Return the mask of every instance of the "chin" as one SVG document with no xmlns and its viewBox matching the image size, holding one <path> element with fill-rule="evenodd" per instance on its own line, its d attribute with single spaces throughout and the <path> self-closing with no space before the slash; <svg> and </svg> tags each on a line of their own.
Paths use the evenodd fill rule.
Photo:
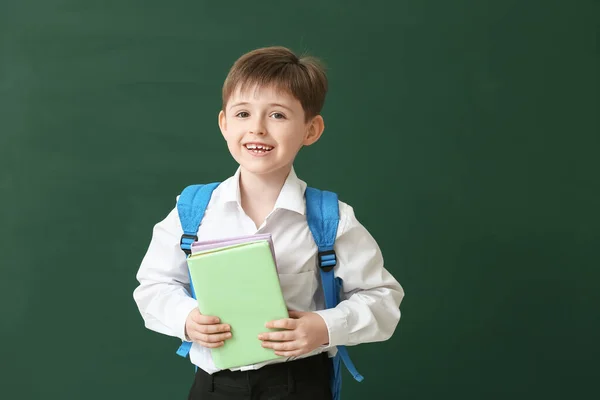
<svg viewBox="0 0 600 400">
<path fill-rule="evenodd" d="M 246 171 L 256 175 L 263 175 L 271 173 L 277 170 L 277 168 L 262 167 L 252 166 L 241 164 L 241 167 L 246 170 Z"/>
<path fill-rule="evenodd" d="M 253 165 L 250 163 L 240 163 L 240 166 L 248 172 L 257 175 L 266 175 L 274 173 L 288 168 L 287 166 L 263 165 L 265 166 L 257 165 Z"/>
</svg>

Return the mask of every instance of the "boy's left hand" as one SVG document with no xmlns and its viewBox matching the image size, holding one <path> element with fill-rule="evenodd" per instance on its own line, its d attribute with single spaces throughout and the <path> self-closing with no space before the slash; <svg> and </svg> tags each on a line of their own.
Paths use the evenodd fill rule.
<svg viewBox="0 0 600 400">
<path fill-rule="evenodd" d="M 310 312 L 289 311 L 290 318 L 286 319 L 271 321 L 266 324 L 266 328 L 280 328 L 286 330 L 275 332 L 268 332 L 260 334 L 258 337 L 262 342 L 263 347 L 275 350 L 275 354 L 286 357 L 295 356 L 306 354 L 323 345 L 328 344 L 329 338 L 327 327 L 322 317 L 316 313 Z"/>
</svg>

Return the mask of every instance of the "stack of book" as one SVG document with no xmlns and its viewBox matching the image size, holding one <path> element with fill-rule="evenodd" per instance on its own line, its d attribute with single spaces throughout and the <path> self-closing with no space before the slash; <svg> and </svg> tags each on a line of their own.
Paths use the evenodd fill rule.
<svg viewBox="0 0 600 400">
<path fill-rule="evenodd" d="M 289 317 L 285 301 L 281 290 L 272 239 L 269 233 L 227 239 L 192 243 L 191 254 L 187 261 L 200 312 L 205 315 L 219 317 L 222 323 L 231 325 L 232 337 L 224 342 L 224 346 L 210 350 L 215 366 L 220 369 L 227 369 L 254 364 L 279 358 L 272 349 L 263 348 L 257 335 L 277 329 L 266 329 L 265 324 L 270 321 Z"/>
</svg>

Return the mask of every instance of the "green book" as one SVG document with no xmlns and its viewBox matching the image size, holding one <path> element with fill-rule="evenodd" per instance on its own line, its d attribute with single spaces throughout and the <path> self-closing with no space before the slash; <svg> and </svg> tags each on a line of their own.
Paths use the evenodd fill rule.
<svg viewBox="0 0 600 400">
<path fill-rule="evenodd" d="M 219 317 L 222 322 L 230 325 L 232 337 L 224 342 L 224 346 L 210 350 L 215 366 L 220 369 L 229 369 L 280 358 L 273 350 L 263 348 L 258 337 L 260 333 L 277 330 L 265 328 L 265 323 L 272 320 L 288 318 L 287 306 L 283 297 L 273 254 L 268 240 L 259 240 L 193 252 L 187 261 L 199 308 L 202 314 Z"/>
</svg>

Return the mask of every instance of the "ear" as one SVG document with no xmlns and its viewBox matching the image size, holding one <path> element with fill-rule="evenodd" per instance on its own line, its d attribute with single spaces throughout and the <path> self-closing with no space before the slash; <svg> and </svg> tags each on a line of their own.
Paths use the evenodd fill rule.
<svg viewBox="0 0 600 400">
<path fill-rule="evenodd" d="M 303 145 L 306 146 L 312 145 L 314 143 L 319 140 L 324 130 L 324 121 L 321 115 L 317 115 L 310 121 L 308 126 L 308 130 L 303 142 Z"/>
<path fill-rule="evenodd" d="M 218 121 L 219 127 L 223 136 L 225 137 L 227 129 L 227 125 L 225 113 L 223 110 L 221 110 L 218 115 Z"/>
</svg>

